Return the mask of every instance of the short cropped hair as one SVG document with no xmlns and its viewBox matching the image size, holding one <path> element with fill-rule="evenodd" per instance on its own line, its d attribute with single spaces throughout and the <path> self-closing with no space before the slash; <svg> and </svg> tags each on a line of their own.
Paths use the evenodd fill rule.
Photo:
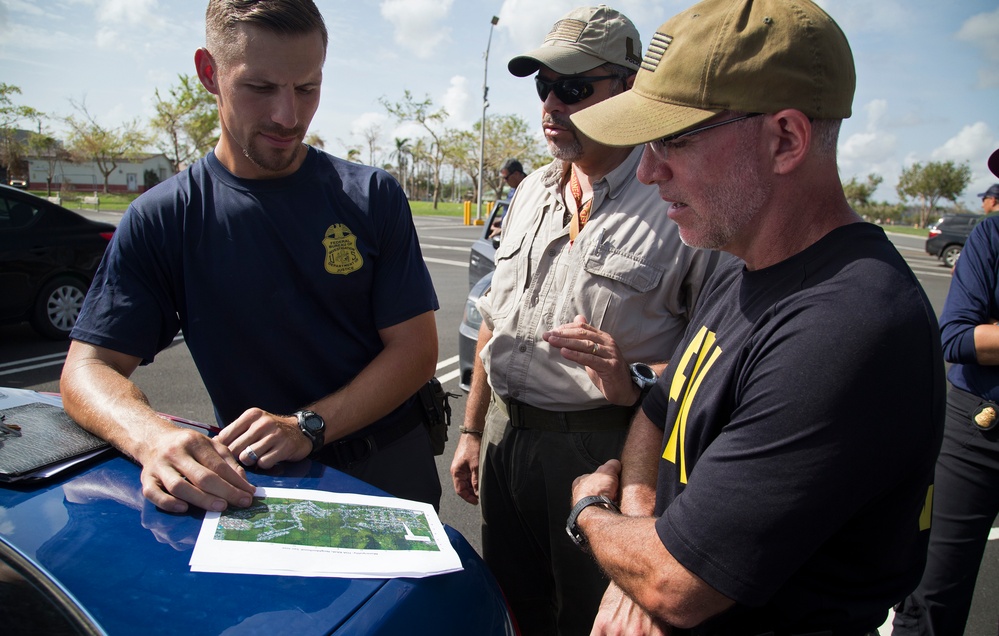
<svg viewBox="0 0 999 636">
<path fill-rule="evenodd" d="M 812 123 L 813 146 L 822 154 L 829 156 L 835 159 L 837 154 L 837 145 L 842 122 L 842 119 L 815 119 Z"/>
<path fill-rule="evenodd" d="M 275 33 L 290 35 L 303 35 L 318 31 L 322 38 L 324 53 L 328 45 L 328 33 L 322 15 L 312 0 L 209 0 L 206 12 L 206 43 L 209 50 L 221 64 L 230 59 L 234 42 L 233 33 L 239 24 L 251 24 Z"/>
<path fill-rule="evenodd" d="M 508 174 L 520 173 L 524 174 L 523 168 L 521 162 L 516 159 L 507 159 L 501 167 L 501 171 L 506 170 Z"/>
</svg>

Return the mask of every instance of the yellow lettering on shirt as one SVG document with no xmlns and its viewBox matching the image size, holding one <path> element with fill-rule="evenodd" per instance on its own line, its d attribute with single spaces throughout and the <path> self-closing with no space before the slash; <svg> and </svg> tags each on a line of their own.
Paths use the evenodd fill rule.
<svg viewBox="0 0 999 636">
<path fill-rule="evenodd" d="M 722 349 L 715 344 L 716 334 L 702 327 L 688 345 L 680 360 L 670 388 L 670 400 L 679 403 L 679 409 L 662 457 L 666 460 L 678 465 L 680 474 L 680 482 L 686 485 L 688 476 L 684 447 L 687 420 L 692 401 L 705 376 L 722 353 Z M 684 375 L 689 371 L 690 376 Z"/>
<path fill-rule="evenodd" d="M 923 507 L 919 519 L 919 530 L 922 531 L 929 530 L 931 526 L 931 517 L 934 486 L 932 483 L 928 488 Z"/>
</svg>

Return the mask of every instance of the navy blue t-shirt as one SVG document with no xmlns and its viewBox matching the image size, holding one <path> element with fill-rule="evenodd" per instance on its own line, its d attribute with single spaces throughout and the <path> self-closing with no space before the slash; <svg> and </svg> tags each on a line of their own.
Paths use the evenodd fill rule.
<svg viewBox="0 0 999 636">
<path fill-rule="evenodd" d="M 440 307 L 422 255 L 407 199 L 397 182 L 384 171 L 344 161 L 310 147 L 305 162 L 292 176 L 270 180 L 246 180 L 235 177 L 221 165 L 213 153 L 137 198 L 126 212 L 104 257 L 71 338 L 142 358 L 147 364 L 182 330 L 223 427 L 252 406 L 278 413 L 291 413 L 339 389 L 353 379 L 384 348 L 378 331 Z M 372 427 L 390 426 L 405 405 Z"/>
<path fill-rule="evenodd" d="M 656 501 L 657 531 L 666 548 L 683 565 L 738 605 L 691 632 L 716 634 L 811 633 L 855 634 L 881 626 L 889 608 L 916 587 L 923 569 L 929 523 L 927 498 L 942 432 L 945 386 L 939 336 L 934 312 L 914 275 L 880 229 L 863 222 L 838 228 L 795 256 L 762 270 L 747 271 L 738 259 L 721 267 L 706 285 L 683 340 L 671 359 L 668 372 L 642 404 L 647 417 L 664 429 Z"/>
</svg>

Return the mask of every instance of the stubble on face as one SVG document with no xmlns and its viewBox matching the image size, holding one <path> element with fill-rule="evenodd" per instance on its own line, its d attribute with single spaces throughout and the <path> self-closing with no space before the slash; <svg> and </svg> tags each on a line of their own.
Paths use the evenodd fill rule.
<svg viewBox="0 0 999 636">
<path fill-rule="evenodd" d="M 217 71 L 220 78 L 219 115 L 223 131 L 216 154 L 234 174 L 251 178 L 272 178 L 292 172 L 303 159 L 306 151 L 303 141 L 313 114 L 317 108 L 324 52 L 319 34 L 310 33 L 288 36 L 274 33 L 251 26 L 241 24 L 232 43 Z M 280 120 L 275 117 L 277 103 L 281 103 Z M 295 91 L 295 98 L 289 98 L 287 92 L 290 88 Z M 284 127 L 284 123 L 294 123 L 292 127 Z"/>
<path fill-rule="evenodd" d="M 583 146 L 579 139 L 579 131 L 568 117 L 563 117 L 550 114 L 544 114 L 542 124 L 553 125 L 561 127 L 572 134 L 572 139 L 568 141 L 557 142 L 551 138 L 546 136 L 546 140 L 550 154 L 555 158 L 570 163 L 578 162 L 583 157 Z"/>
<path fill-rule="evenodd" d="M 686 213 L 695 219 L 678 225 L 680 239 L 688 246 L 705 249 L 722 250 L 733 245 L 746 230 L 770 197 L 771 185 L 764 179 L 759 163 L 753 159 L 757 150 L 757 135 L 744 133 L 735 146 L 729 152 L 731 171 L 721 179 L 701 187 L 703 193 L 695 203 L 680 196 L 670 198 L 689 206 Z"/>
<path fill-rule="evenodd" d="M 294 164 L 304 150 L 303 142 L 306 131 L 303 126 L 290 129 L 271 126 L 264 128 L 255 128 L 251 131 L 248 140 L 238 140 L 244 156 L 256 166 L 264 170 L 274 172 L 283 172 Z M 298 144 L 292 149 L 279 149 L 270 147 L 260 140 L 260 135 L 268 135 L 283 138 L 289 138 L 293 137 L 298 140 Z"/>
</svg>

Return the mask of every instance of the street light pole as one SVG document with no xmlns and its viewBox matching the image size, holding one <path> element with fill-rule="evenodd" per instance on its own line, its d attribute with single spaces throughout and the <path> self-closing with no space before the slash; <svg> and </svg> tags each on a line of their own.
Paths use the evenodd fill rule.
<svg viewBox="0 0 999 636">
<path fill-rule="evenodd" d="M 484 152 L 486 121 L 486 110 L 488 106 L 488 87 L 487 83 L 488 67 L 488 61 L 493 29 L 500 19 L 496 16 L 492 16 L 491 23 L 485 54 L 483 89 L 483 95 L 482 116 L 480 128 L 480 144 L 477 197 L 477 207 L 476 220 L 481 222 L 482 216 L 483 187 L 484 171 Z"/>
</svg>

